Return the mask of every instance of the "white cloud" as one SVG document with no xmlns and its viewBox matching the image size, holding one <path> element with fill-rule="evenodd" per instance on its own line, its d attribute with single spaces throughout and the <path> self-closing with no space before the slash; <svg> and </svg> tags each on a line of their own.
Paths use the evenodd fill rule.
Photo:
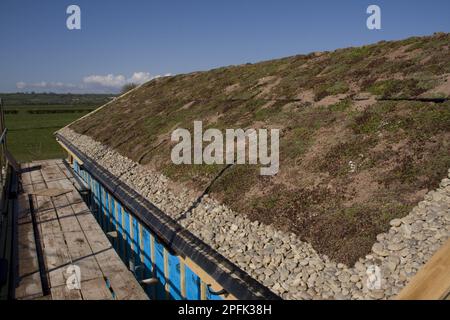
<svg viewBox="0 0 450 320">
<path fill-rule="evenodd" d="M 26 83 L 21 81 L 22 82 L 18 82 L 17 81 L 16 86 L 18 89 L 22 89 L 26 88 L 27 84 Z"/>
<path fill-rule="evenodd" d="M 51 89 L 63 89 L 78 88 L 82 88 L 82 86 L 69 83 L 55 82 L 48 82 L 44 81 L 32 83 L 28 83 L 21 81 L 16 83 L 16 87 L 19 89 L 23 89 L 27 88 L 34 89 L 32 88 L 39 89 L 46 89 L 44 88 Z"/>
<path fill-rule="evenodd" d="M 139 84 L 145 83 L 146 82 L 154 78 L 155 77 L 151 77 L 150 73 L 146 72 L 135 72 L 128 80 L 128 82 Z"/>
<path fill-rule="evenodd" d="M 115 88 L 119 88 L 128 83 L 134 83 L 139 85 L 156 78 L 162 77 L 162 75 L 157 75 L 153 76 L 148 72 L 134 72 L 131 77 L 127 78 L 123 75 L 119 74 L 119 75 L 110 74 L 106 75 L 91 75 L 83 78 L 83 82 L 86 84 L 96 85 L 104 87 Z M 170 73 L 163 76 L 170 76 Z"/>
<path fill-rule="evenodd" d="M 112 74 L 109 74 L 104 76 L 102 75 L 91 75 L 83 78 L 83 82 L 86 84 L 98 85 L 104 87 L 109 87 L 118 88 L 122 86 L 126 83 L 126 78 L 122 75 L 118 75 L 116 76 Z"/>
<path fill-rule="evenodd" d="M 32 83 L 28 83 L 21 81 L 16 83 L 16 87 L 19 89 L 46 89 L 58 91 L 71 90 L 79 91 L 98 92 L 104 91 L 113 92 L 117 91 L 124 85 L 128 83 L 134 83 L 139 85 L 151 80 L 158 78 L 172 75 L 173 74 L 157 75 L 153 76 L 147 72 L 134 72 L 129 78 L 121 74 L 116 75 L 112 74 L 102 75 L 91 75 L 87 76 L 82 79 L 82 84 L 77 84 L 58 82 L 48 82 L 44 81 Z"/>
</svg>

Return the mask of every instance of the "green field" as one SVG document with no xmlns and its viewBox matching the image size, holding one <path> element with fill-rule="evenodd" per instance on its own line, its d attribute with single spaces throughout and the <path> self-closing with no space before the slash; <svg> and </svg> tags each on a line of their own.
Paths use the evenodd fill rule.
<svg viewBox="0 0 450 320">
<path fill-rule="evenodd" d="M 96 108 L 95 106 L 45 105 L 32 105 L 34 106 L 25 105 L 6 108 L 5 121 L 8 129 L 7 142 L 8 148 L 20 163 L 35 160 L 57 158 L 63 156 L 63 151 L 59 145 L 55 140 L 53 133 L 59 129 L 86 114 Z"/>
<path fill-rule="evenodd" d="M 64 155 L 63 151 L 53 136 L 54 132 L 111 100 L 113 95 L 107 94 L 68 94 L 46 93 L 33 93 L 0 93 L 5 112 L 6 127 L 8 128 L 7 143 L 9 149 L 19 162 L 25 162 L 35 160 L 58 158 Z"/>
</svg>

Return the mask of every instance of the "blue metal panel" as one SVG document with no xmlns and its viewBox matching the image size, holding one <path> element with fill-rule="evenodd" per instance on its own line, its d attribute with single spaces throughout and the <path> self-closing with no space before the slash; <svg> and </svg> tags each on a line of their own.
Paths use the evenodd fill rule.
<svg viewBox="0 0 450 320">
<path fill-rule="evenodd" d="M 131 251 L 131 242 L 132 240 L 130 236 L 131 232 L 130 220 L 130 216 L 129 213 L 124 210 L 123 211 L 123 217 L 124 223 L 123 227 L 125 246 L 125 250 L 124 255 L 123 257 L 127 267 L 131 266 L 130 265 Z"/>
<path fill-rule="evenodd" d="M 98 199 L 98 183 L 93 178 L 92 180 L 92 188 L 94 200 L 93 205 L 94 203 L 94 211 L 95 217 L 100 224 L 98 217 L 99 217 L 99 211 L 100 203 Z"/>
<path fill-rule="evenodd" d="M 96 181 L 94 179 L 95 187 L 95 196 L 96 208 L 97 220 L 101 227 L 103 228 L 101 221 L 101 200 L 100 195 L 101 197 L 100 190 L 100 184 Z"/>
<path fill-rule="evenodd" d="M 143 241 L 143 250 L 144 260 L 143 262 L 145 267 L 144 270 L 144 278 L 148 279 L 149 278 L 153 277 L 152 271 L 153 269 L 151 257 L 151 248 L 150 233 L 147 229 L 143 227 L 143 233 L 142 231 Z M 151 297 L 149 298 L 154 298 L 153 294 L 153 290 L 154 291 L 152 286 L 146 286 L 145 291 L 146 289 L 146 293 Z"/>
<path fill-rule="evenodd" d="M 145 288 L 148 295 L 153 299 L 166 299 L 167 297 L 165 288 L 166 284 L 166 280 L 164 272 L 164 247 L 162 243 L 158 242 L 156 236 L 154 243 L 154 253 L 155 261 L 152 261 L 151 237 L 153 234 L 144 226 L 142 227 L 143 255 L 143 262 L 139 261 L 141 252 L 140 247 L 139 223 L 133 216 L 130 226 L 130 214 L 124 210 L 120 203 L 116 201 L 109 202 L 109 198 L 114 199 L 87 171 L 81 171 L 78 163 L 75 160 L 73 166 L 75 171 L 81 172 L 81 175 L 90 186 L 92 191 L 92 204 L 97 208 L 96 219 L 105 231 L 117 230 L 118 236 L 114 244 L 116 250 L 126 264 L 130 262 L 131 245 L 133 244 L 134 261 L 136 266 L 141 265 L 141 269 L 135 274 L 139 281 L 141 276 L 145 278 L 149 278 L 154 276 L 159 280 L 158 284 L 148 286 Z M 184 299 L 181 295 L 181 288 L 180 261 L 178 257 L 167 253 L 168 257 L 168 285 L 170 298 L 175 299 Z M 185 264 L 185 283 L 186 299 L 191 300 L 201 300 L 201 291 L 200 289 L 201 279 Z M 213 295 L 207 292 L 207 300 L 222 300 L 223 296 Z M 109 225 L 109 217 L 112 217 L 112 225 Z M 133 238 L 131 238 L 131 230 L 133 230 Z M 114 215 L 117 210 L 117 219 Z"/>
<path fill-rule="evenodd" d="M 122 239 L 123 230 L 122 225 L 122 208 L 121 204 L 117 202 L 117 230 L 118 234 L 116 244 L 116 248 L 115 248 L 121 258 L 123 259 L 124 254 L 122 244 L 123 240 Z"/>
<path fill-rule="evenodd" d="M 110 211 L 110 215 L 112 220 L 111 231 L 117 231 L 117 227 L 116 210 L 116 201 L 111 195 L 111 202 Z M 110 240 L 117 252 L 117 242 L 118 242 L 117 238 L 111 238 Z M 121 233 L 117 232 L 117 236 L 120 236 L 120 234 Z"/>
<path fill-rule="evenodd" d="M 116 230 L 117 220 L 116 222 L 115 213 L 115 206 L 116 200 L 111 196 L 110 195 L 111 202 L 110 200 L 109 213 L 111 218 L 112 224 L 110 227 L 112 231 Z"/>
<path fill-rule="evenodd" d="M 75 159 L 73 163 L 73 168 L 76 173 L 79 173 L 79 166 L 77 161 Z"/>
<path fill-rule="evenodd" d="M 105 189 L 104 192 L 104 203 L 103 201 L 104 208 L 105 222 L 106 220 L 105 227 L 105 231 L 108 232 L 111 230 L 110 222 L 110 218 L 109 199 L 109 194 Z"/>
<path fill-rule="evenodd" d="M 158 284 L 156 284 L 156 299 L 161 300 L 165 300 L 166 298 L 166 293 L 165 289 L 166 281 L 164 273 L 164 248 L 162 244 L 158 242 L 156 238 L 155 239 L 154 243 L 155 251 L 155 275 L 158 280 L 159 280 Z"/>
<path fill-rule="evenodd" d="M 180 261 L 178 257 L 170 254 L 168 252 L 168 260 L 169 280 L 168 278 L 169 284 L 169 290 L 171 298 L 177 300 L 182 300 L 181 289 L 180 263 Z"/>
<path fill-rule="evenodd" d="M 92 199 L 92 207 L 94 215 L 94 216 L 97 220 L 97 209 L 98 202 L 96 194 L 96 183 L 94 179 L 91 179 L 91 183 Z"/>
<path fill-rule="evenodd" d="M 201 298 L 200 285 L 200 278 L 187 266 L 185 266 L 185 277 L 186 299 L 189 300 L 200 300 Z"/>
<path fill-rule="evenodd" d="M 103 230 L 105 231 L 106 229 L 105 220 L 105 216 L 104 197 L 104 189 L 100 183 L 98 183 L 98 189 L 99 207 L 99 221 Z"/>
<path fill-rule="evenodd" d="M 95 181 L 90 176 L 89 183 L 89 184 L 91 192 L 91 209 L 93 212 L 95 218 L 96 218 L 95 205 L 96 207 L 95 196 L 95 190 L 94 185 L 95 187 Z"/>
<path fill-rule="evenodd" d="M 132 216 L 133 241 L 134 253 L 134 263 L 137 269 L 136 270 L 135 275 L 138 280 L 141 280 L 142 277 L 143 265 L 141 265 L 141 261 L 140 254 L 141 253 L 140 246 L 140 245 L 139 224 L 137 220 Z"/>
<path fill-rule="evenodd" d="M 100 183 L 99 186 L 99 192 L 98 194 L 100 206 L 99 209 L 99 222 L 103 230 L 105 231 L 104 211 L 104 189 Z"/>
</svg>

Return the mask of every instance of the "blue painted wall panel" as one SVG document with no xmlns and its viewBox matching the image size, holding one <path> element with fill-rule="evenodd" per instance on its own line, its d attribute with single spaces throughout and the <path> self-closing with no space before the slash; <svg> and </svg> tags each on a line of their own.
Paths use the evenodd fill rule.
<svg viewBox="0 0 450 320">
<path fill-rule="evenodd" d="M 200 278 L 187 266 L 185 266 L 185 277 L 186 285 L 185 283 L 186 291 L 186 296 L 187 300 L 200 300 L 201 298 L 200 285 Z"/>
<path fill-rule="evenodd" d="M 181 288 L 180 259 L 175 255 L 171 255 L 167 250 L 168 260 L 168 279 L 167 284 L 169 292 L 166 294 L 166 278 L 164 272 L 164 246 L 154 237 L 154 255 L 155 261 L 152 261 L 152 254 L 151 241 L 152 233 L 146 226 L 142 226 L 143 258 L 141 262 L 141 256 L 139 229 L 139 221 L 132 215 L 130 224 L 130 214 L 124 210 L 120 203 L 115 200 L 88 172 L 81 170 L 78 163 L 74 161 L 73 167 L 91 188 L 91 205 L 97 220 L 105 232 L 116 230 L 119 236 L 113 241 L 114 247 L 126 265 L 128 266 L 131 258 L 137 268 L 135 274 L 138 279 L 156 277 L 159 282 L 155 285 L 149 285 L 144 288 L 151 299 L 184 299 L 181 295 Z M 201 279 L 185 264 L 185 279 L 186 299 L 193 300 L 197 300 L 201 299 L 200 287 Z M 207 292 L 207 299 L 212 300 L 221 300 L 222 296 L 213 295 Z M 112 220 L 110 224 L 110 217 Z"/>
<path fill-rule="evenodd" d="M 115 215 L 115 211 L 116 201 L 111 195 L 111 202 L 109 208 L 109 212 L 111 219 L 112 223 L 111 228 L 112 232 L 113 230 L 117 230 L 117 221 Z"/>
<path fill-rule="evenodd" d="M 182 299 L 181 292 L 181 288 L 180 265 L 180 261 L 178 257 L 170 254 L 168 254 L 168 258 L 169 282 L 169 290 L 171 298 L 176 300 L 180 300 Z"/>
<path fill-rule="evenodd" d="M 110 215 L 109 200 L 109 196 L 108 191 L 107 193 L 105 189 L 104 191 L 104 203 L 103 201 L 104 207 L 104 211 L 106 223 L 105 232 L 109 232 L 111 227 L 110 224 Z"/>
<path fill-rule="evenodd" d="M 124 257 L 124 261 L 126 261 L 127 268 L 128 267 L 130 267 L 131 251 L 131 240 L 130 233 L 131 235 L 130 217 L 129 213 L 124 210 L 123 211 L 123 220 L 124 240 L 125 248 Z"/>
<path fill-rule="evenodd" d="M 166 293 L 165 289 L 166 281 L 164 273 L 164 248 L 162 244 L 160 243 L 155 239 L 154 243 L 155 251 L 155 275 L 158 279 L 159 281 L 157 285 L 155 286 L 156 288 L 156 299 L 161 300 L 165 300 L 166 298 Z"/>
<path fill-rule="evenodd" d="M 142 279 L 143 268 L 144 266 L 142 265 L 140 256 L 141 252 L 140 247 L 140 243 L 139 228 L 137 220 L 133 217 L 132 218 L 133 240 L 134 262 L 135 265 L 137 269 L 136 270 L 135 275 L 138 280 Z"/>
<path fill-rule="evenodd" d="M 148 279 L 153 277 L 152 269 L 153 270 L 152 262 L 150 233 L 146 228 L 143 228 L 143 247 L 144 251 L 143 253 L 144 257 L 144 261 L 143 262 L 145 267 L 144 270 L 144 278 Z M 152 286 L 146 286 L 145 289 L 147 293 L 151 299 L 153 298 L 154 300 L 154 287 Z"/>
<path fill-rule="evenodd" d="M 116 250 L 119 254 L 123 261 L 123 258 L 124 254 L 122 242 L 123 242 L 122 237 L 123 232 L 122 223 L 122 206 L 118 202 L 116 203 L 117 207 L 117 226 L 118 236 L 116 239 Z"/>
</svg>

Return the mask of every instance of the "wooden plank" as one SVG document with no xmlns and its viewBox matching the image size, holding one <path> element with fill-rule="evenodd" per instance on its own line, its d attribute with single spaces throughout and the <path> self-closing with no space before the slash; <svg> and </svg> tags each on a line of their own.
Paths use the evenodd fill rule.
<svg viewBox="0 0 450 320">
<path fill-rule="evenodd" d="M 47 183 L 52 181 L 57 180 L 66 179 L 66 177 L 56 164 L 52 166 L 44 165 L 43 166 L 41 170 L 42 175 L 44 179 Z"/>
<path fill-rule="evenodd" d="M 118 300 L 147 300 L 148 298 L 141 287 L 137 282 L 133 275 L 125 266 L 112 247 L 111 249 L 97 253 L 96 256 L 98 262 L 105 276 L 109 281 L 112 289 Z"/>
<path fill-rule="evenodd" d="M 220 291 L 223 289 L 213 278 L 194 262 L 190 259 L 187 257 L 185 258 L 179 257 L 182 262 L 188 267 L 204 282 L 214 291 Z M 236 299 L 233 295 L 229 294 L 225 295 L 227 296 L 223 296 L 224 299 L 229 300 L 236 300 Z"/>
<path fill-rule="evenodd" d="M 87 256 L 79 258 L 73 260 L 73 264 L 79 267 L 80 269 L 81 279 L 82 281 L 91 280 L 97 278 L 103 278 L 103 273 L 98 264 L 98 262 L 95 256 L 93 255 L 89 255 L 91 256 Z"/>
<path fill-rule="evenodd" d="M 200 299 L 203 300 L 207 300 L 207 296 L 206 291 L 207 293 L 207 287 L 205 283 L 206 282 L 201 281 L 200 286 Z"/>
<path fill-rule="evenodd" d="M 66 272 L 67 268 L 72 262 L 65 243 L 64 237 L 62 233 L 47 233 L 42 235 L 43 245 L 43 253 L 46 265 L 46 269 L 48 274 L 50 288 L 59 286 L 66 285 L 66 281 L 69 276 Z"/>
<path fill-rule="evenodd" d="M 183 298 L 184 300 L 186 297 L 186 285 L 185 270 L 185 266 L 184 262 L 181 261 L 181 258 L 180 260 L 180 283 L 181 295 Z"/>
<path fill-rule="evenodd" d="M 24 193 L 26 196 L 28 193 L 32 193 L 33 191 L 33 186 L 32 184 L 28 184 L 26 185 L 22 185 Z"/>
<path fill-rule="evenodd" d="M 45 296 L 33 297 L 35 298 L 31 297 L 27 298 L 27 300 L 52 300 L 52 297 L 50 293 L 49 295 Z"/>
<path fill-rule="evenodd" d="M 68 179 L 72 179 L 70 178 L 72 175 L 71 171 L 67 168 L 65 164 L 61 162 L 57 164 L 59 168 L 65 175 Z"/>
<path fill-rule="evenodd" d="M 18 196 L 19 213 L 17 233 L 18 231 L 18 279 L 15 292 L 16 299 L 24 299 L 30 297 L 37 297 L 43 295 L 39 272 L 39 267 L 37 257 L 34 233 L 31 217 L 28 205 L 27 197 L 24 193 Z"/>
<path fill-rule="evenodd" d="M 138 284 L 132 273 L 128 271 L 112 247 L 106 236 L 102 231 L 92 214 L 86 214 L 82 215 L 76 215 L 76 216 L 83 228 L 84 235 L 104 276 L 108 279 L 118 299 L 130 299 L 134 297 L 141 299 L 147 298 L 141 287 Z M 85 213 L 88 208 L 84 205 L 72 205 L 72 208 L 75 207 L 81 208 Z M 84 228 L 83 224 L 87 222 L 86 220 L 89 220 L 89 224 Z M 139 290 L 139 293 L 129 292 L 132 291 Z M 81 279 L 85 279 L 83 275 Z"/>
<path fill-rule="evenodd" d="M 40 233 L 43 251 L 43 256 L 50 289 L 66 285 L 66 281 L 68 276 L 66 273 L 67 266 L 71 264 L 71 260 L 69 256 L 56 211 L 54 210 L 53 205 L 49 198 L 44 196 L 35 196 L 33 200 L 35 203 L 35 207 L 38 226 Z M 32 174 L 33 190 L 41 190 L 48 187 L 40 171 Z M 59 294 L 64 294 L 65 291 L 59 289 Z M 40 163 L 36 165 L 47 165 L 44 163 Z M 43 180 L 41 180 L 38 174 L 39 172 Z"/>
<path fill-rule="evenodd" d="M 70 232 L 81 231 L 82 229 L 75 215 L 70 203 L 66 195 L 62 195 L 57 197 L 53 197 L 53 203 L 56 210 L 57 215 L 62 232 Z"/>
<path fill-rule="evenodd" d="M 31 177 L 31 175 L 29 171 L 28 173 L 29 166 L 28 164 L 24 164 L 20 166 L 22 167 L 21 168 L 22 172 L 21 174 L 22 186 L 27 186 L 32 184 Z"/>
<path fill-rule="evenodd" d="M 62 286 L 50 288 L 51 292 L 52 300 L 82 300 L 82 298 L 81 291 L 76 289 L 69 289 L 66 285 L 62 285 Z"/>
<path fill-rule="evenodd" d="M 95 218 L 84 203 L 75 203 L 77 204 L 72 204 L 72 208 L 74 211 L 74 215 L 77 219 L 81 227 L 84 231 L 90 231 L 94 230 L 96 231 L 103 232 L 102 231 Z"/>
<path fill-rule="evenodd" d="M 66 193 L 72 192 L 72 190 L 66 189 L 50 188 L 46 188 L 48 189 L 37 190 L 29 193 L 39 196 L 54 197 L 59 196 Z"/>
<path fill-rule="evenodd" d="M 84 163 L 83 162 L 67 148 L 63 143 L 58 140 L 57 141 L 64 150 L 74 159 L 80 164 Z"/>
<path fill-rule="evenodd" d="M 20 282 L 18 286 L 15 290 L 15 295 L 16 299 L 26 300 L 31 299 L 42 296 L 42 289 L 40 279 L 40 275 L 38 272 L 29 275 L 25 277 L 20 278 Z"/>
<path fill-rule="evenodd" d="M 112 292 L 108 288 L 104 278 L 98 278 L 85 281 L 81 282 L 81 293 L 84 300 L 113 300 Z"/>
<path fill-rule="evenodd" d="M 60 159 L 46 159 L 42 160 L 34 160 L 29 164 L 38 165 L 43 165 L 50 166 L 55 165 L 58 161 L 59 163 Z"/>
<path fill-rule="evenodd" d="M 74 184 L 68 180 L 61 180 L 63 181 L 58 181 L 63 188 L 69 189 L 73 190 L 65 195 L 68 197 L 68 201 L 72 204 L 79 203 L 84 203 L 84 201 L 80 194 L 77 190 Z"/>
<path fill-rule="evenodd" d="M 58 234 L 62 232 L 58 219 L 56 212 L 53 208 L 47 208 L 52 203 L 43 200 L 42 197 L 37 197 L 36 216 L 41 235 L 52 233 Z"/>
<path fill-rule="evenodd" d="M 20 212 L 20 228 L 22 236 L 19 240 L 19 251 L 22 256 L 22 273 L 30 273 L 22 282 L 18 290 L 19 298 L 32 299 L 89 299 L 96 300 L 113 298 L 111 291 L 107 286 L 106 279 L 113 290 L 116 299 L 148 299 L 141 286 L 119 257 L 94 217 L 75 188 L 73 183 L 67 175 L 70 171 L 63 171 L 65 167 L 59 159 L 49 161 L 38 161 L 22 166 L 26 168 L 41 165 L 41 169 L 23 173 L 29 184 L 25 187 L 27 193 L 21 195 L 22 201 Z M 65 189 L 70 192 L 61 195 L 51 194 L 42 194 L 34 198 L 38 227 L 40 232 L 46 269 L 48 273 L 51 296 L 43 297 L 39 292 L 40 278 L 38 267 L 36 250 L 32 243 L 34 236 L 30 215 L 27 211 L 27 194 L 41 189 Z M 69 290 L 66 283 L 70 275 L 66 270 L 72 264 L 80 267 L 81 277 L 81 290 Z"/>
<path fill-rule="evenodd" d="M 123 273 L 114 274 L 109 277 L 108 278 L 111 284 L 113 290 L 118 300 L 148 300 L 148 296 L 145 293 L 140 285 L 135 281 L 129 281 L 130 277 L 134 276 L 129 272 L 130 276 L 126 275 Z"/>
<path fill-rule="evenodd" d="M 29 172 L 31 173 L 30 174 L 31 180 L 34 183 L 32 184 L 39 182 L 43 182 L 44 180 L 40 171 L 41 170 L 33 170 Z"/>
<path fill-rule="evenodd" d="M 85 230 L 84 232 L 86 237 L 93 252 L 96 253 L 112 248 L 112 246 L 110 242 L 105 235 L 98 232 L 98 230 Z"/>
<path fill-rule="evenodd" d="M 19 261 L 18 270 L 19 268 L 19 276 L 21 276 L 39 271 L 38 266 L 34 235 L 33 228 L 31 223 L 19 225 L 18 232 L 18 249 L 20 250 Z"/>
<path fill-rule="evenodd" d="M 64 234 L 67 244 L 69 252 L 73 260 L 74 259 L 82 258 L 92 254 L 92 251 L 86 238 L 83 232 L 79 231 L 75 232 L 65 232 Z"/>
<path fill-rule="evenodd" d="M 396 298 L 399 300 L 439 300 L 444 299 L 450 292 L 450 238 L 418 272 Z"/>
</svg>

